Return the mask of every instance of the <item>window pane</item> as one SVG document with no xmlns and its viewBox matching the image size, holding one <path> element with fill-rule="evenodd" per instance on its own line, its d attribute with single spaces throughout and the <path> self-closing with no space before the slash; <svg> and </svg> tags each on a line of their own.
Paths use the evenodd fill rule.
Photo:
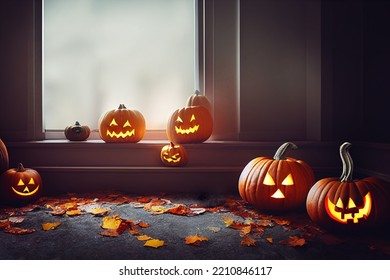
<svg viewBox="0 0 390 280">
<path fill-rule="evenodd" d="M 97 128 L 99 118 L 104 112 L 118 107 L 121 102 L 128 108 L 138 110 L 145 116 L 147 129 L 165 129 L 167 119 L 174 110 L 185 105 L 186 99 L 193 93 L 195 69 L 194 62 L 194 29 L 195 23 L 194 0 L 50 0 L 44 0 L 44 41 L 43 68 L 44 125 L 45 129 L 62 129 L 76 120 L 93 128 Z"/>
</svg>

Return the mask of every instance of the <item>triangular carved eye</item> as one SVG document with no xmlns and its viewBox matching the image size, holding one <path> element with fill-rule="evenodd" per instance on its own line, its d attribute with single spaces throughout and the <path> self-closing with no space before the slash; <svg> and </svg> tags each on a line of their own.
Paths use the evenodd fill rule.
<svg viewBox="0 0 390 280">
<path fill-rule="evenodd" d="M 190 120 L 190 122 L 191 122 L 195 120 L 195 117 L 193 113 Z"/>
<path fill-rule="evenodd" d="M 124 123 L 123 127 L 131 127 L 131 126 L 128 120 L 127 120 L 125 124 Z"/>
<path fill-rule="evenodd" d="M 17 185 L 17 186 L 21 186 L 25 185 L 23 181 L 21 180 L 23 179 L 20 179 Z"/>
<path fill-rule="evenodd" d="M 118 126 L 118 125 L 115 120 L 114 118 L 113 118 L 109 126 Z"/>
<path fill-rule="evenodd" d="M 288 186 L 289 185 L 294 185 L 294 183 L 291 173 L 283 180 L 282 185 Z"/>
<path fill-rule="evenodd" d="M 266 185 L 271 186 L 275 185 L 275 183 L 271 175 L 269 175 L 268 171 L 263 181 L 263 184 Z"/>
<path fill-rule="evenodd" d="M 183 123 L 183 121 L 180 116 L 178 116 L 176 121 L 182 123 Z"/>
<path fill-rule="evenodd" d="M 33 178 L 31 178 L 28 184 L 33 185 L 35 185 L 35 182 Z"/>
<path fill-rule="evenodd" d="M 337 207 L 339 208 L 343 208 L 344 206 L 343 207 L 343 203 L 341 199 L 342 198 L 339 198 L 336 204 Z"/>
<path fill-rule="evenodd" d="M 346 207 L 350 209 L 351 208 L 356 208 L 356 204 L 354 202 L 351 198 L 349 198 L 348 207 Z"/>
</svg>

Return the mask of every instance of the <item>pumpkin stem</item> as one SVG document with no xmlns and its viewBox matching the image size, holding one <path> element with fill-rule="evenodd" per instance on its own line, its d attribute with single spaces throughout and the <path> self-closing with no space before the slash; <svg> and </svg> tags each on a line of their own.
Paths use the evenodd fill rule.
<svg viewBox="0 0 390 280">
<path fill-rule="evenodd" d="M 175 146 L 173 142 L 170 142 L 170 147 L 174 148 L 174 146 Z"/>
<path fill-rule="evenodd" d="M 285 159 L 284 154 L 288 148 L 298 149 L 297 148 L 297 147 L 294 143 L 290 142 L 285 142 L 287 143 L 282 144 L 278 149 L 275 154 L 273 158 L 275 160 L 283 160 Z"/>
<path fill-rule="evenodd" d="M 77 120 L 75 123 L 76 126 L 80 126 L 80 124 Z"/>
<path fill-rule="evenodd" d="M 17 168 L 16 172 L 25 172 L 25 169 L 22 163 L 19 163 Z"/>
<path fill-rule="evenodd" d="M 120 104 L 118 109 L 127 109 L 124 104 Z"/>
<path fill-rule="evenodd" d="M 350 182 L 354 180 L 352 180 L 353 168 L 353 162 L 352 158 L 349 153 L 349 148 L 351 147 L 351 143 L 347 142 L 344 142 L 340 147 L 340 155 L 342 162 L 343 166 L 343 170 L 339 180 L 342 182 Z"/>
<path fill-rule="evenodd" d="M 199 90 L 195 90 L 194 94 L 197 96 L 201 95 L 200 94 L 200 91 Z"/>
</svg>

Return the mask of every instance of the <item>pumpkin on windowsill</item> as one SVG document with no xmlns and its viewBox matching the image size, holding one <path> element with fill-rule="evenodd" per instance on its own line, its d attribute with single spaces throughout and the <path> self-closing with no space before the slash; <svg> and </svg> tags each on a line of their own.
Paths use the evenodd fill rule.
<svg viewBox="0 0 390 280">
<path fill-rule="evenodd" d="M 210 113 L 211 115 L 212 111 L 212 107 L 210 102 L 206 96 L 204 95 L 200 95 L 200 94 L 199 90 L 196 90 L 193 95 L 190 96 L 187 100 L 187 107 L 198 106 L 200 106 L 206 108 Z"/>
<path fill-rule="evenodd" d="M 144 117 L 139 111 L 127 109 L 124 104 L 120 104 L 118 109 L 111 110 L 103 114 L 99 121 L 99 134 L 100 138 L 106 142 L 123 142 L 134 143 L 138 142 L 144 137 L 145 131 L 146 126 Z"/>
<path fill-rule="evenodd" d="M 184 107 L 175 111 L 170 117 L 167 124 L 167 134 L 168 138 L 171 142 L 179 144 L 190 143 L 201 143 L 207 140 L 211 136 L 213 129 L 213 121 L 210 112 L 206 108 L 199 106 L 193 106 L 189 107 Z"/>
<path fill-rule="evenodd" d="M 177 167 L 186 165 L 188 161 L 188 155 L 186 149 L 182 146 L 171 142 L 169 145 L 166 145 L 162 147 L 161 151 L 160 156 L 162 163 L 166 166 L 173 167 Z"/>
<path fill-rule="evenodd" d="M 8 170 L 9 166 L 9 158 L 7 148 L 2 140 L 0 138 L 0 174 L 7 170 Z"/>
<path fill-rule="evenodd" d="M 288 148 L 298 148 L 294 143 L 288 142 L 280 146 L 276 152 L 273 158 L 267 157 L 259 157 L 252 160 L 245 166 L 239 178 L 238 187 L 239 193 L 242 199 L 256 208 L 260 210 L 279 212 L 297 208 L 305 205 L 306 197 L 310 188 L 314 183 L 314 174 L 310 166 L 303 161 L 283 156 Z"/>
<path fill-rule="evenodd" d="M 29 168 L 25 168 L 22 163 L 19 163 L 18 167 L 16 168 L 9 169 L 1 175 L 0 180 L 0 199 L 4 204 L 9 205 L 18 206 L 23 205 L 36 200 L 39 198 L 42 192 L 42 180 L 40 174 L 36 170 Z"/>
<path fill-rule="evenodd" d="M 88 126 L 84 125 L 80 125 L 80 124 L 77 120 L 74 125 L 68 126 L 65 128 L 64 133 L 67 139 L 71 141 L 84 141 L 89 137 L 90 133 L 90 129 Z"/>
<path fill-rule="evenodd" d="M 353 169 L 353 162 L 349 152 L 351 145 L 348 141 L 341 145 L 339 150 L 343 168 L 341 178 L 325 178 L 318 181 L 309 191 L 306 203 L 307 212 L 312 220 L 318 224 L 329 229 L 344 230 L 364 229 L 382 225 L 389 222 L 390 214 L 390 184 L 387 182 L 375 177 L 369 177 L 358 180 L 352 179 Z"/>
</svg>

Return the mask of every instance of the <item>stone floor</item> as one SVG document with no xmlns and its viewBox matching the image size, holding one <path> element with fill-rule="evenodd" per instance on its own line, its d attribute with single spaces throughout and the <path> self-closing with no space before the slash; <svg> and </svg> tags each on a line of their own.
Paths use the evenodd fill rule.
<svg viewBox="0 0 390 280">
<path fill-rule="evenodd" d="M 230 259 L 267 259 L 271 260 L 284 259 L 309 260 L 334 259 L 390 259 L 390 228 L 360 233 L 338 234 L 324 231 L 311 222 L 304 209 L 289 213 L 275 216 L 258 212 L 235 196 L 204 196 L 172 195 L 139 196 L 122 193 L 95 193 L 91 194 L 71 194 L 58 197 L 45 197 L 34 203 L 20 208 L 0 208 L 0 260 L 35 259 L 51 260 L 56 259 L 68 260 L 83 259 L 95 260 L 106 259 L 114 260 L 127 259 L 149 260 L 154 259 L 211 259 L 215 260 Z"/>
</svg>

